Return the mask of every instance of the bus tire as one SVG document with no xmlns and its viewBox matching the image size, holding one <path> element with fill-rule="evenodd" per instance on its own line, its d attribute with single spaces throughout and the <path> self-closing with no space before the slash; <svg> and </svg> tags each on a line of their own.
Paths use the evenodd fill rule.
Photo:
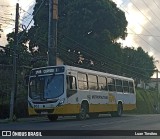
<svg viewBox="0 0 160 139">
<path fill-rule="evenodd" d="M 123 107 L 122 103 L 118 103 L 117 113 L 117 117 L 121 117 L 123 113 Z"/>
<path fill-rule="evenodd" d="M 88 107 L 86 103 L 82 103 L 81 107 L 80 112 L 76 117 L 78 120 L 86 120 L 88 111 Z"/>
<path fill-rule="evenodd" d="M 51 121 L 56 121 L 58 119 L 58 115 L 47 115 L 48 119 Z"/>
<path fill-rule="evenodd" d="M 117 110 L 118 111 L 112 112 L 111 111 L 111 116 L 114 117 L 121 117 L 123 113 L 123 107 L 122 103 L 118 103 Z"/>
<path fill-rule="evenodd" d="M 89 116 L 91 119 L 98 118 L 99 114 L 100 113 L 90 113 Z"/>
</svg>

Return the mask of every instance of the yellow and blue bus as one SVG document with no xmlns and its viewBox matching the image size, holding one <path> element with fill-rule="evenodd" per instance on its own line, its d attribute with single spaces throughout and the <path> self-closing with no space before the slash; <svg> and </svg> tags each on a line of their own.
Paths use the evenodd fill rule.
<svg viewBox="0 0 160 139">
<path fill-rule="evenodd" d="M 123 111 L 132 110 L 136 108 L 136 97 L 134 79 L 125 77 L 97 71 L 76 67 L 65 65 L 60 66 L 51 66 L 32 69 L 29 77 L 28 94 L 28 107 L 29 115 L 47 115 L 49 120 L 52 121 L 57 120 L 58 116 L 74 115 L 80 120 L 85 120 L 88 114 L 90 118 L 98 117 L 99 114 L 104 113 L 109 113 L 113 116 L 118 116 L 118 117 L 122 116 Z"/>
</svg>

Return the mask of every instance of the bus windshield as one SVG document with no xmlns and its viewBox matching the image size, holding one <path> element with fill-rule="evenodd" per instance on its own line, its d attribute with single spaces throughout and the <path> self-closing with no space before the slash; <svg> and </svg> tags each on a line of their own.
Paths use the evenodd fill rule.
<svg viewBox="0 0 160 139">
<path fill-rule="evenodd" d="M 63 92 L 64 84 L 64 76 L 61 74 L 57 75 L 52 75 L 42 76 L 32 77 L 30 78 L 29 89 L 29 95 L 31 99 L 36 100 L 43 100 L 56 98 L 63 94 L 64 90 Z"/>
</svg>

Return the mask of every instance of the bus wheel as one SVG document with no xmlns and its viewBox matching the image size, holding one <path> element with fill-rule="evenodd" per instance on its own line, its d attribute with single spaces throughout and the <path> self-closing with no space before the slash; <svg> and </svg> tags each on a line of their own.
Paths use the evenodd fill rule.
<svg viewBox="0 0 160 139">
<path fill-rule="evenodd" d="M 99 113 L 90 113 L 89 116 L 91 118 L 97 118 L 99 115 Z"/>
<path fill-rule="evenodd" d="M 123 108 L 122 103 L 118 103 L 117 111 L 113 112 L 111 112 L 111 116 L 114 117 L 121 117 L 123 113 Z"/>
<path fill-rule="evenodd" d="M 56 121 L 58 119 L 58 115 L 47 115 L 49 120 L 52 121 Z"/>
<path fill-rule="evenodd" d="M 87 117 L 88 108 L 86 103 L 83 103 L 81 106 L 81 108 L 80 113 L 75 117 L 79 120 L 85 120 Z"/>
<path fill-rule="evenodd" d="M 123 108 L 122 103 L 118 103 L 117 114 L 118 117 L 121 117 L 123 113 Z"/>
</svg>

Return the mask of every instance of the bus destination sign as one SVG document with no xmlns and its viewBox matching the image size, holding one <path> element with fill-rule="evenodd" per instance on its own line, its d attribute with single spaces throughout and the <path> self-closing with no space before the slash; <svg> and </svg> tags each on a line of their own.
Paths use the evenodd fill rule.
<svg viewBox="0 0 160 139">
<path fill-rule="evenodd" d="M 64 72 L 64 67 L 49 67 L 47 68 L 43 68 L 35 69 L 31 71 L 31 75 L 36 75 L 49 74 L 56 73 L 60 73 Z"/>
</svg>

